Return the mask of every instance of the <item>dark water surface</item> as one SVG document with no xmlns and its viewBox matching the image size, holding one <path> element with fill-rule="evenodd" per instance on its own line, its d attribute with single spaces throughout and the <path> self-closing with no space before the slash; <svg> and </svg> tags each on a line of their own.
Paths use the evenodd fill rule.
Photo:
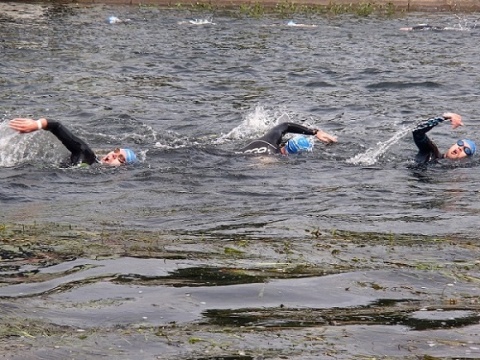
<svg viewBox="0 0 480 360">
<path fill-rule="evenodd" d="M 215 25 L 178 24 L 191 14 L 157 10 L 153 8 L 62 8 L 35 6 L 1 22 L 2 113 L 1 137 L 2 217 L 7 222 L 30 215 L 35 220 L 90 224 L 106 224 L 163 230 L 250 233 L 292 236 L 310 227 L 437 234 L 454 233 L 475 234 L 477 230 L 478 165 L 474 164 L 442 165 L 420 172 L 407 167 L 416 150 L 409 134 L 378 155 L 365 152 L 370 148 L 378 151 L 381 144 L 421 120 L 451 110 L 463 114 L 466 126 L 453 134 L 446 125 L 431 133 L 443 150 L 459 137 L 478 138 L 478 103 L 480 76 L 477 45 L 479 33 L 471 31 L 404 33 L 398 30 L 401 26 L 428 21 L 427 17 L 384 20 L 343 17 L 296 20 L 319 27 L 301 28 L 286 26 L 286 20 L 214 18 Z M 95 149 L 108 150 L 118 145 L 131 147 L 141 154 L 142 164 L 131 168 L 114 170 L 104 168 L 61 170 L 54 168 L 67 153 L 49 133 L 14 137 L 4 124 L 10 118 L 30 115 L 61 120 Z M 292 121 L 316 125 L 338 136 L 339 144 L 327 148 L 318 143 L 313 154 L 289 158 L 259 159 L 234 155 L 230 152 L 259 135 L 285 113 Z M 430 21 L 439 24 L 462 24 L 457 17 L 445 15 Z M 107 24 L 106 19 L 112 14 L 132 21 L 126 24 Z M 368 165 L 348 162 L 358 155 L 364 154 Z"/>
<path fill-rule="evenodd" d="M 200 255 L 181 261 L 126 258 L 103 260 L 79 259 L 52 267 L 3 269 L 3 275 L 34 269 L 47 278 L 34 283 L 18 283 L 0 288 L 12 313 L 48 319 L 57 325 L 91 327 L 139 322 L 153 324 L 203 322 L 225 326 L 243 317 L 235 312 L 245 308 L 266 309 L 281 305 L 298 309 L 362 308 L 382 300 L 421 302 L 408 310 L 414 319 L 427 300 L 435 303 L 456 280 L 442 273 L 421 272 L 417 262 L 432 260 L 452 264 L 459 259 L 472 265 L 478 277 L 478 249 L 461 251 L 454 246 L 428 248 L 425 252 L 403 250 L 394 257 L 385 243 L 347 250 L 349 261 L 361 256 L 377 258 L 356 273 L 329 269 L 330 276 L 288 277 L 266 285 L 263 276 L 244 281 L 209 284 L 203 278 L 194 290 L 168 286 L 165 278 L 185 268 L 254 268 L 261 273 L 270 263 L 289 262 L 286 239 L 308 265 L 340 263 L 329 247 L 327 260 L 319 250 L 312 251 L 304 236 L 313 231 L 451 236 L 476 243 L 479 224 L 480 160 L 439 164 L 423 170 L 411 166 L 416 151 L 409 131 L 418 121 L 450 111 L 461 113 L 466 126 L 452 132 L 447 125 L 439 126 L 430 133 L 442 150 L 459 138 L 470 137 L 480 142 L 479 112 L 480 98 L 479 29 L 471 29 L 478 15 L 414 14 L 392 18 L 344 16 L 293 19 L 315 27 L 287 27 L 288 19 L 269 18 L 213 17 L 214 24 L 191 24 L 189 11 L 170 11 L 149 7 L 133 7 L 26 5 L 4 3 L 0 5 L 0 84 L 2 91 L 0 127 L 0 222 L 7 224 L 60 223 L 97 231 L 129 230 L 159 232 L 173 240 L 163 246 L 182 253 L 222 251 L 224 245 L 238 240 L 249 241 L 252 260 L 243 262 Z M 477 313 L 469 308 L 440 319 L 468 318 L 463 332 L 413 336 L 417 327 L 407 320 L 389 319 L 380 322 L 348 321 L 321 314 L 308 325 L 343 324 L 343 328 L 306 331 L 294 315 L 289 325 L 302 329 L 285 339 L 270 340 L 244 332 L 238 351 L 211 352 L 237 359 L 254 359 L 261 344 L 281 350 L 261 355 L 271 359 L 306 339 L 329 339 L 337 354 L 410 356 L 414 348 L 421 354 L 460 356 L 480 355 Z M 60 120 L 101 154 L 119 145 L 133 148 L 142 160 L 136 165 L 116 169 L 101 167 L 62 169 L 57 165 L 68 153 L 47 131 L 20 136 L 7 128 L 8 119 L 29 116 Z M 237 155 L 234 151 L 276 123 L 287 120 L 315 126 L 338 136 L 339 143 L 328 147 L 317 142 L 312 153 L 289 157 L 260 158 Z M 156 348 L 132 338 L 130 350 L 114 350 L 130 359 L 179 355 L 210 358 L 192 341 L 176 353 L 175 347 Z M 399 28 L 425 22 L 454 28 L 450 31 L 402 32 Z M 333 356 L 310 341 L 309 353 L 292 351 L 289 358 L 316 358 Z M 242 324 L 285 327 L 283 319 L 264 313 L 264 323 L 248 318 Z M 111 354 L 105 337 L 97 354 L 76 346 L 78 359 Z M 387 257 L 394 263 L 418 260 L 408 271 L 381 270 Z M 478 299 L 478 283 L 464 282 L 456 291 Z M 376 286 L 345 292 L 354 284 L 382 283 L 386 293 L 379 296 Z M 41 345 L 34 356 L 48 358 L 49 344 Z M 360 346 L 344 345 L 343 330 Z M 112 15 L 131 21 L 115 24 L 105 21 Z M 402 345 L 389 347 L 385 339 L 402 338 Z M 51 279 L 42 272 L 62 274 Z M 238 339 L 227 339 L 234 349 Z M 274 265 L 280 274 L 284 265 Z M 227 308 L 232 314 L 217 314 Z M 218 335 L 218 343 L 228 341 Z M 161 283 L 148 284 L 152 278 Z"/>
</svg>

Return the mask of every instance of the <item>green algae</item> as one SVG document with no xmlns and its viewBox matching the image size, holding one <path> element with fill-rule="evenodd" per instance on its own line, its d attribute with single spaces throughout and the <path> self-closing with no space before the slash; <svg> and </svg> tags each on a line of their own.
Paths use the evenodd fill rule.
<svg viewBox="0 0 480 360">
<path fill-rule="evenodd" d="M 298 238 L 249 237 L 244 235 L 222 235 L 216 230 L 199 233 L 152 232 L 120 228 L 87 229 L 69 224 L 5 224 L 0 227 L 0 249 L 2 278 L 0 287 L 17 284 L 40 283 L 93 269 L 94 264 L 79 264 L 57 272 L 43 272 L 39 269 L 81 258 L 88 259 L 120 259 L 125 258 L 194 260 L 196 265 L 176 268 L 164 275 L 110 274 L 91 276 L 60 284 L 31 297 L 35 298 L 64 293 L 87 284 L 106 283 L 140 286 L 209 287 L 262 283 L 280 279 L 296 279 L 381 269 L 392 270 L 405 269 L 428 274 L 439 275 L 477 287 L 479 282 L 480 264 L 477 257 L 480 245 L 475 239 L 454 234 L 443 236 L 345 231 L 336 229 L 308 229 Z M 119 358 L 128 351 L 109 342 L 132 343 L 149 339 L 151 347 L 163 346 L 167 349 L 187 349 L 187 355 L 176 358 L 232 358 L 277 358 L 281 356 L 305 358 L 304 346 L 334 357 L 340 355 L 344 340 L 343 331 L 351 327 L 400 326 L 416 331 L 461 329 L 478 324 L 480 309 L 478 296 L 468 292 L 451 292 L 446 283 L 445 289 L 431 290 L 399 284 L 395 285 L 373 279 L 351 282 L 342 290 L 353 295 L 360 290 L 377 294 L 378 301 L 362 306 L 323 308 L 295 308 L 284 305 L 235 309 L 208 309 L 202 312 L 203 320 L 196 323 L 157 326 L 142 322 L 121 325 L 83 328 L 52 323 L 45 320 L 28 318 L 14 305 L 24 300 L 27 295 L 1 300 L 0 344 L 5 345 L 3 354 L 13 354 L 40 347 L 63 349 L 77 349 L 80 358 L 95 358 L 95 354 L 84 352 L 83 347 L 95 346 L 104 339 L 102 354 Z M 129 299 L 113 297 L 82 302 L 69 302 L 57 306 L 74 307 L 80 311 L 120 305 Z M 463 311 L 468 315 L 450 319 L 426 319 L 415 317 L 415 312 L 440 309 L 447 311 Z M 244 341 L 253 337 L 260 343 L 264 336 L 270 347 L 252 347 L 245 350 Z M 462 348 L 470 346 L 467 340 L 443 340 L 448 346 Z M 403 293 L 404 299 L 388 298 L 386 294 L 399 293 Z"/>
<path fill-rule="evenodd" d="M 294 16 L 299 16 L 310 17 L 319 15 L 324 16 L 353 15 L 360 17 L 378 16 L 389 17 L 405 14 L 406 12 L 417 11 L 428 4 L 416 4 L 409 2 L 384 2 L 366 1 L 338 2 L 332 1 L 319 3 L 314 1 L 310 3 L 289 1 L 267 2 L 263 1 L 241 2 L 213 2 L 209 1 L 189 2 L 184 2 L 178 1 L 172 6 L 165 4 L 158 4 L 159 7 L 174 8 L 180 10 L 186 10 L 196 12 L 206 12 L 215 14 L 217 16 L 227 16 L 257 18 L 272 16 L 279 18 L 290 18 Z M 433 6 L 429 6 L 429 11 L 471 11 L 475 10 L 475 4 L 452 4 L 444 3 L 444 4 Z"/>
<path fill-rule="evenodd" d="M 224 265 L 204 266 L 195 270 L 169 274 L 168 281 L 196 284 L 216 284 L 262 282 L 273 279 L 307 277 L 380 268 L 401 268 L 440 272 L 445 275 L 460 276 L 473 282 L 479 282 L 472 272 L 478 270 L 480 265 L 476 258 L 457 258 L 453 261 L 447 261 L 436 256 L 437 252 L 450 248 L 463 251 L 467 254 L 478 252 L 480 246 L 476 241 L 455 234 L 441 237 L 412 234 L 372 233 L 322 229 L 307 230 L 304 240 L 285 239 L 236 237 L 226 247 L 223 235 L 210 233 L 192 234 L 176 234 L 125 229 L 84 229 L 68 224 L 41 224 L 4 224 L 0 229 L 0 271 L 4 272 L 0 285 L 27 282 L 41 282 L 64 274 L 39 274 L 33 267 L 46 267 L 81 258 L 97 260 L 127 257 L 166 259 L 194 259 L 200 261 L 222 263 L 230 261 L 244 262 L 246 266 Z M 141 277 L 125 279 L 120 276 L 113 281 L 140 283 L 160 283 L 166 279 Z M 416 248 L 425 250 L 429 256 L 416 256 Z M 259 256 L 257 249 L 259 244 L 269 256 Z M 70 272 L 83 271 L 84 267 L 69 269 Z M 29 270 L 21 270 L 24 265 L 30 265 Z M 378 254 L 372 253 L 371 248 L 378 249 Z M 198 281 L 201 275 L 206 281 Z"/>
</svg>

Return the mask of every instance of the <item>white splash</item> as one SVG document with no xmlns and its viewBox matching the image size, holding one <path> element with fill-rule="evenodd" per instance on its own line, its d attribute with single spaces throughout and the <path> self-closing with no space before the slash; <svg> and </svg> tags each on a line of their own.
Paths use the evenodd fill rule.
<svg viewBox="0 0 480 360">
<path fill-rule="evenodd" d="M 288 20 L 287 26 L 296 27 L 309 27 L 307 28 L 317 27 L 317 25 L 313 24 L 309 24 L 297 23 L 292 20 L 290 20 L 289 22 Z"/>
<path fill-rule="evenodd" d="M 217 144 L 221 144 L 226 142 L 229 140 L 234 140 L 250 138 L 263 133 L 280 123 L 290 121 L 290 116 L 286 113 L 279 114 L 271 110 L 267 110 L 261 106 L 257 106 L 253 111 L 247 114 L 242 123 L 227 133 L 219 137 L 215 142 Z"/>
<path fill-rule="evenodd" d="M 411 131 L 411 127 L 404 127 L 395 133 L 392 137 L 387 140 L 383 142 L 379 142 L 375 147 L 367 149 L 364 153 L 358 154 L 353 157 L 346 160 L 346 162 L 356 165 L 374 165 L 382 155 L 384 155 L 389 148 L 396 143 L 402 138 L 409 132 Z"/>
<path fill-rule="evenodd" d="M 9 128 L 7 122 L 2 122 L 4 123 L 0 123 L 0 167 L 10 167 L 16 165 L 21 162 L 26 160 L 28 152 L 29 145 L 32 135 L 19 136 L 19 134 Z"/>
<path fill-rule="evenodd" d="M 111 24 L 116 24 L 130 22 L 130 19 L 121 19 L 115 16 L 110 16 L 107 20 L 108 23 Z"/>
<path fill-rule="evenodd" d="M 31 161 L 48 160 L 50 163 L 54 159 L 58 160 L 62 158 L 62 152 L 58 150 L 62 144 L 56 144 L 51 141 L 52 135 L 48 132 L 37 132 L 29 134 L 20 134 L 17 132 L 10 129 L 7 122 L 2 122 L 0 125 L 0 167 L 10 167 L 18 165 L 25 162 Z"/>
<path fill-rule="evenodd" d="M 179 21 L 178 24 L 181 25 L 185 24 L 198 25 L 215 25 L 217 24 L 213 22 L 213 19 L 188 19 L 190 20 L 183 21 Z"/>
</svg>

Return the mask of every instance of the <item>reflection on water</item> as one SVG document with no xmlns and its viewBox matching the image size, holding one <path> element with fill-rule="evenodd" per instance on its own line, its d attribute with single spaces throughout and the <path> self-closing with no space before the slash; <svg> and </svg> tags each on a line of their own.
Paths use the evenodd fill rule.
<svg viewBox="0 0 480 360">
<path fill-rule="evenodd" d="M 264 309 L 260 308 L 235 310 L 208 310 L 204 312 L 208 322 L 222 326 L 280 328 L 294 328 L 303 327 L 307 328 L 323 326 L 362 325 L 388 325 L 393 326 L 398 325 L 405 326 L 412 330 L 426 330 L 442 328 L 458 328 L 478 324 L 480 316 L 477 312 L 466 310 L 454 310 L 416 311 L 419 305 L 418 301 L 382 299 L 369 305 L 349 308 L 323 309 L 311 309 L 307 312 L 296 309 L 285 308 L 283 305 L 275 309 Z M 441 313 L 437 318 L 430 313 Z M 406 302 L 408 305 L 399 305 Z"/>
</svg>

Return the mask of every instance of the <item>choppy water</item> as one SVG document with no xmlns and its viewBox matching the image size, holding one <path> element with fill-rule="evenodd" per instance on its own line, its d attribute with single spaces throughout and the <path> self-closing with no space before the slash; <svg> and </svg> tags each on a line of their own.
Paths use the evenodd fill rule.
<svg viewBox="0 0 480 360">
<path fill-rule="evenodd" d="M 0 81 L 2 92 L 0 127 L 0 221 L 6 223 L 67 223 L 93 229 L 136 229 L 209 239 L 262 238 L 303 240 L 306 229 L 372 231 L 380 233 L 476 236 L 479 226 L 480 160 L 457 163 L 443 163 L 422 170 L 411 166 L 416 151 L 409 131 L 418 121 L 450 111 L 461 113 L 466 126 L 453 133 L 447 125 L 440 126 L 430 133 L 443 150 L 459 138 L 468 137 L 479 140 L 480 71 L 478 42 L 480 30 L 472 29 L 478 15 L 412 14 L 396 18 L 361 18 L 354 16 L 299 18 L 293 20 L 316 27 L 288 27 L 288 20 L 266 17 L 259 19 L 203 16 L 209 21 L 188 22 L 188 11 L 167 11 L 151 7 L 62 6 L 0 4 Z M 94 166 L 89 168 L 59 169 L 58 164 L 67 153 L 53 136 L 46 132 L 18 136 L 5 125 L 10 118 L 30 116 L 60 120 L 101 153 L 119 145 L 133 147 L 140 155 L 140 164 L 116 169 Z M 261 158 L 234 154 L 234 150 L 262 134 L 275 123 L 288 120 L 315 126 L 338 136 L 339 143 L 328 147 L 317 142 L 313 152 L 298 156 Z M 116 291 L 121 297 L 134 298 L 139 291 L 117 285 L 93 284 L 86 299 L 72 291 L 56 297 L 61 301 L 94 301 Z M 58 281 L 2 289 L 5 296 L 41 293 L 73 280 L 68 276 Z M 202 289 L 196 291 L 199 298 L 263 292 L 260 285 L 242 285 L 214 291 Z M 304 295 L 312 286 L 333 287 L 339 279 L 326 277 L 299 283 L 292 279 L 278 285 L 282 290 L 300 288 Z M 353 299 L 343 293 L 326 298 L 327 307 L 343 304 L 363 306 L 377 297 L 358 293 Z M 425 22 L 454 28 L 450 31 L 402 32 L 399 28 Z M 319 298 L 291 297 L 269 300 L 304 307 L 318 305 Z M 373 274 L 374 281 L 408 282 L 420 287 L 408 274 Z M 146 275 L 158 276 L 158 263 L 151 270 L 131 259 L 122 260 L 138 273 L 145 267 Z M 163 314 L 154 321 L 183 320 L 181 304 L 173 315 Z M 151 287 L 145 300 L 136 299 L 135 305 L 159 301 Z M 132 306 L 119 323 L 142 317 Z M 69 310 L 59 316 L 65 324 L 80 319 Z M 163 295 L 170 299 L 185 296 L 182 290 L 171 289 Z M 103 271 L 123 273 L 113 261 Z M 130 22 L 111 24 L 106 21 L 112 15 Z M 342 288 L 361 275 L 347 274 Z M 163 271 L 169 272 L 175 265 L 163 263 Z M 442 279 L 438 288 L 440 294 L 448 279 Z"/>
<path fill-rule="evenodd" d="M 461 136 L 478 137 L 478 99 L 479 93 L 478 32 L 467 27 L 475 23 L 476 16 L 420 15 L 391 19 L 345 17 L 294 19 L 298 23 L 317 25 L 311 28 L 291 27 L 283 19 L 213 18 L 215 24 L 194 25 L 186 21 L 191 14 L 150 8 L 56 7 L 34 5 L 3 14 L 1 24 L 2 122 L 0 126 L 2 221 L 32 220 L 76 223 L 107 224 L 177 231 L 231 232 L 248 234 L 293 235 L 310 227 L 403 232 L 476 234 L 477 225 L 478 164 L 442 165 L 421 172 L 407 167 L 416 150 L 407 129 L 422 119 L 452 110 L 463 115 L 467 126 L 453 134 L 446 125 L 431 133 L 442 149 Z M 126 169 L 56 169 L 56 165 L 67 154 L 50 134 L 16 135 L 5 126 L 7 119 L 28 115 L 61 120 L 95 149 L 107 150 L 119 144 L 132 147 L 141 154 L 141 165 Z M 288 158 L 262 159 L 233 155 L 232 151 L 259 135 L 276 122 L 286 119 L 320 127 L 338 136 L 339 144 L 327 148 L 318 142 L 313 154 Z M 460 27 L 466 31 L 405 33 L 398 28 L 422 22 Z M 112 15 L 131 22 L 111 25 L 106 20 Z"/>
</svg>

